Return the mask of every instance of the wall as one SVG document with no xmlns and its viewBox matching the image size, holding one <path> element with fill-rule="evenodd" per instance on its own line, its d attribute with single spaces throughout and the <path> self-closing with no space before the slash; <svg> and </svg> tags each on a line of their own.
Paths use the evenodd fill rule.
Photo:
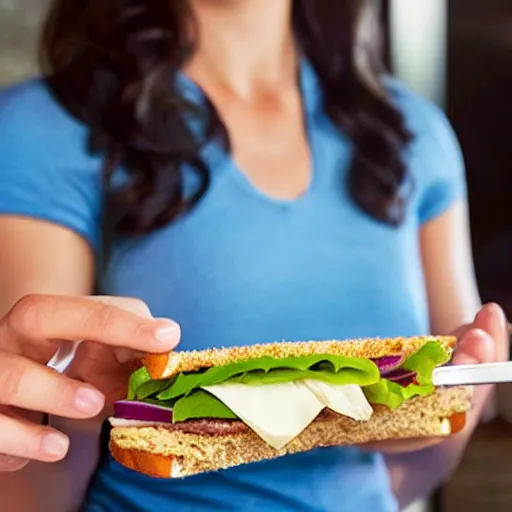
<svg viewBox="0 0 512 512">
<path fill-rule="evenodd" d="M 38 30 L 43 13 L 49 2 L 48 0 L 0 0 L 0 87 L 7 84 L 38 73 L 35 61 L 35 52 Z"/>
<path fill-rule="evenodd" d="M 512 186 L 512 156 L 511 133 L 512 105 L 510 94 L 512 86 L 512 2 L 497 0 L 451 0 L 450 7 L 448 98 L 448 113 L 460 140 L 465 157 L 470 200 L 475 258 L 481 292 L 485 301 L 498 301 L 506 307 L 508 315 L 512 317 L 512 267 L 509 262 L 512 251 L 512 210 L 509 205 Z"/>
</svg>

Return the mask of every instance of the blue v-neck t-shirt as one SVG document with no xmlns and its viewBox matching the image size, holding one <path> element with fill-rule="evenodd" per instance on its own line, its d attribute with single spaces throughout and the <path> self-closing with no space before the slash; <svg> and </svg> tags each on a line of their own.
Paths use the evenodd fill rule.
<svg viewBox="0 0 512 512">
<path fill-rule="evenodd" d="M 441 111 L 391 79 L 387 81 L 388 89 L 416 138 L 404 156 L 414 184 L 405 222 L 397 228 L 381 224 L 360 211 L 351 200 L 344 185 L 352 155 L 351 141 L 330 122 L 323 108 L 321 88 L 312 67 L 303 62 L 301 78 L 305 115 L 313 162 L 312 179 L 307 192 L 296 200 L 275 200 L 262 193 L 252 185 L 221 146 L 213 142 L 202 151 L 211 174 L 211 186 L 200 204 L 185 217 L 140 239 L 115 243 L 101 293 L 142 298 L 157 317 L 172 317 L 182 325 L 181 351 L 280 340 L 340 339 L 375 336 L 384 337 L 424 334 L 429 332 L 428 308 L 418 241 L 420 226 L 446 211 L 456 200 L 465 198 L 464 168 L 458 145 L 449 125 Z M 167 511 L 390 512 L 398 511 L 382 455 L 364 453 L 354 447 L 322 449 L 181 480 L 153 479 L 133 472 L 112 461 L 104 444 L 103 455 L 82 509 L 87 512 L 126 511 L 134 512 Z M 99 251 L 101 198 L 101 157 L 87 153 L 87 128 L 68 114 L 50 94 L 42 80 L 32 80 L 0 92 L 0 213 L 36 217 L 65 226 L 86 239 L 94 250 Z M 180 86 L 189 99 L 201 101 L 199 90 L 185 79 Z"/>
</svg>

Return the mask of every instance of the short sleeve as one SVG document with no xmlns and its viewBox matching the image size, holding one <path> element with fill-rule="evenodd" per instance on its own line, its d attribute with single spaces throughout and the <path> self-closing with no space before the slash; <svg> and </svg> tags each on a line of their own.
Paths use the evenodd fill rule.
<svg viewBox="0 0 512 512">
<path fill-rule="evenodd" d="M 452 127 L 443 111 L 433 104 L 409 91 L 401 85 L 393 82 L 392 87 L 392 93 L 399 107 L 402 111 L 409 129 L 412 133 L 414 138 L 407 152 L 406 158 L 413 179 L 414 205 L 418 221 L 424 223 L 440 215 L 450 208 L 457 200 L 466 199 L 467 189 L 464 161 L 459 143 Z"/>
<path fill-rule="evenodd" d="M 87 151 L 87 129 L 68 114 L 52 96 L 42 81 L 34 80 L 0 92 L 0 214 L 27 216 L 53 222 L 73 230 L 88 241 L 96 253 L 100 239 L 101 179 L 101 161 L 99 157 L 89 155 Z"/>
</svg>

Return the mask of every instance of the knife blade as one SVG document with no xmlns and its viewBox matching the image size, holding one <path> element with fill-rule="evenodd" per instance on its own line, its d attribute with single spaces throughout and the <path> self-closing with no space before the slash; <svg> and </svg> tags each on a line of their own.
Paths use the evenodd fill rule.
<svg viewBox="0 0 512 512">
<path fill-rule="evenodd" d="M 438 387 L 441 386 L 477 385 L 492 384 L 512 382 L 512 362 L 502 362 L 500 363 L 491 363 L 467 365 L 453 365 L 436 368 L 433 373 L 433 384 Z"/>
</svg>

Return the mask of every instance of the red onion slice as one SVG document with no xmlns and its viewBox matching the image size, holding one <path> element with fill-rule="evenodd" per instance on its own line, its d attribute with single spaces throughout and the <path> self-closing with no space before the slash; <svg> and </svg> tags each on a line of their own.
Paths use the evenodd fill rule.
<svg viewBox="0 0 512 512">
<path fill-rule="evenodd" d="M 404 357 L 403 355 L 396 355 L 392 356 L 388 356 L 380 358 L 374 359 L 372 360 L 379 368 L 381 376 L 385 376 L 389 373 L 399 368 L 399 366 L 403 363 Z"/>
<path fill-rule="evenodd" d="M 166 423 L 172 423 L 172 409 L 157 405 L 143 402 L 129 401 L 119 401 L 114 404 L 114 416 L 121 419 L 153 422 Z"/>
<path fill-rule="evenodd" d="M 415 382 L 415 379 L 417 375 L 416 371 L 411 371 L 400 369 L 398 369 L 388 373 L 385 378 L 391 381 L 399 384 L 403 386 L 407 386 Z"/>
</svg>

